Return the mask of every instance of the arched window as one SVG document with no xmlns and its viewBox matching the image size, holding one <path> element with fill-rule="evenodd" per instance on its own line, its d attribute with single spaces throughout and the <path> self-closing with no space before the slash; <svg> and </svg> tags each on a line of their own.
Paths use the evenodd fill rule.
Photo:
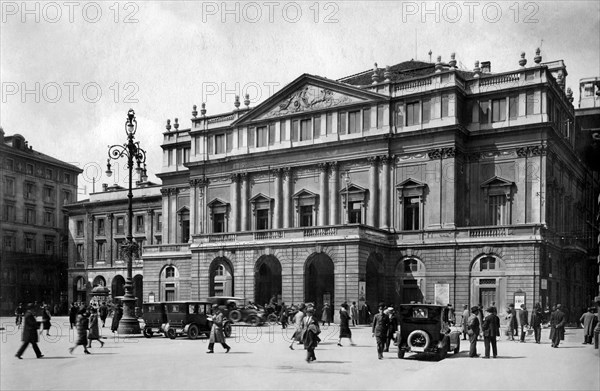
<svg viewBox="0 0 600 391">
<path fill-rule="evenodd" d="M 170 266 L 166 268 L 165 273 L 165 277 L 168 278 L 174 278 L 175 276 L 175 269 L 172 267 Z"/>
<path fill-rule="evenodd" d="M 216 269 L 215 274 L 217 276 L 221 276 L 225 275 L 225 269 L 223 264 L 219 264 Z"/>
<path fill-rule="evenodd" d="M 480 271 L 486 271 L 495 270 L 496 268 L 496 259 L 493 257 L 488 257 L 485 257 L 480 260 Z"/>
<path fill-rule="evenodd" d="M 417 260 L 413 259 L 409 259 L 404 262 L 404 272 L 407 273 L 413 273 L 418 271 L 418 264 Z"/>
</svg>

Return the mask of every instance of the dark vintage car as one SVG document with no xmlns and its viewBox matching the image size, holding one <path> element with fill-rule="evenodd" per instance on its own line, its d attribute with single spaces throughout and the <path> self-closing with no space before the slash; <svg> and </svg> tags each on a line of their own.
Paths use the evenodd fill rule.
<svg viewBox="0 0 600 391">
<path fill-rule="evenodd" d="M 176 301 L 165 303 L 167 318 L 168 322 L 165 328 L 165 333 L 169 338 L 174 339 L 179 335 L 185 335 L 191 339 L 197 339 L 202 333 L 209 337 L 212 324 L 212 303 L 205 301 Z M 226 322 L 223 327 L 224 334 L 228 338 L 231 334 L 231 322 Z"/>
<path fill-rule="evenodd" d="M 244 299 L 239 297 L 217 296 L 207 297 L 207 301 L 218 305 L 223 312 L 227 319 L 234 323 L 240 322 L 244 322 L 254 326 L 259 326 L 266 322 L 266 312 L 262 309 L 257 309 L 244 306 Z"/>
<path fill-rule="evenodd" d="M 448 307 L 440 305 L 412 304 L 399 305 L 398 318 L 398 329 L 396 344 L 398 347 L 398 357 L 403 358 L 406 352 L 428 353 L 437 355 L 440 359 L 444 359 L 449 351 L 451 351 L 456 354 L 460 351 L 460 331 L 451 331 L 448 315 Z"/>
<path fill-rule="evenodd" d="M 163 333 L 166 337 L 165 328 L 167 321 L 167 316 L 165 307 L 165 303 L 161 302 L 155 303 L 143 303 L 143 312 L 142 317 L 144 321 L 143 335 L 147 338 L 151 338 L 155 333 Z"/>
</svg>

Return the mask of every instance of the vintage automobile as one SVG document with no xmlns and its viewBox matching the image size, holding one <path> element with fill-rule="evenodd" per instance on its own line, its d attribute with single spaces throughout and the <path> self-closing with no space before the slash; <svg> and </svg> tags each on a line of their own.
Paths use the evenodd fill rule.
<svg viewBox="0 0 600 391">
<path fill-rule="evenodd" d="M 169 338 L 174 339 L 179 335 L 185 335 L 191 339 L 197 339 L 202 333 L 209 337 L 212 324 L 212 303 L 205 301 L 176 301 L 165 303 L 167 318 L 168 322 L 165 327 L 165 333 Z M 223 330 L 226 337 L 231 336 L 231 322 L 227 321 L 223 326 Z"/>
<path fill-rule="evenodd" d="M 144 321 L 143 335 L 147 338 L 151 338 L 155 333 L 162 333 L 166 338 L 165 327 L 168 321 L 167 320 L 167 316 L 165 308 L 165 303 L 161 302 L 155 303 L 143 303 L 143 312 L 142 317 Z"/>
<path fill-rule="evenodd" d="M 449 351 L 453 351 L 456 355 L 460 350 L 460 332 L 451 330 L 448 315 L 448 307 L 440 305 L 414 304 L 405 304 L 398 307 L 398 329 L 397 338 L 395 343 L 398 347 L 398 358 L 404 358 L 406 352 L 416 352 L 433 354 L 437 355 L 440 359 L 444 359 Z"/>
<path fill-rule="evenodd" d="M 244 299 L 239 297 L 217 296 L 207 297 L 207 301 L 217 304 L 227 318 L 233 323 L 244 322 L 254 326 L 261 326 L 266 320 L 266 312 L 262 309 L 249 308 L 243 305 L 244 303 Z"/>
</svg>

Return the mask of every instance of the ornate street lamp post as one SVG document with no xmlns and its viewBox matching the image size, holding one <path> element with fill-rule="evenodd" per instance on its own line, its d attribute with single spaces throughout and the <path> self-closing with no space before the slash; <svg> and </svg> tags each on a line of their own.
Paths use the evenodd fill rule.
<svg viewBox="0 0 600 391">
<path fill-rule="evenodd" d="M 106 173 L 109 178 L 112 174 L 110 160 L 112 159 L 116 160 L 124 156 L 127 158 L 127 165 L 129 174 L 128 199 L 128 225 L 127 242 L 122 248 L 122 254 L 127 258 L 127 277 L 125 285 L 125 294 L 122 300 L 123 304 L 123 315 L 119 323 L 118 333 L 123 334 L 139 334 L 141 331 L 134 310 L 136 299 L 133 294 L 132 261 L 134 256 L 139 257 L 140 251 L 138 244 L 133 242 L 132 225 L 133 227 L 132 190 L 132 173 L 134 162 L 137 164 L 136 172 L 144 178 L 147 176 L 142 164 L 145 168 L 146 152 L 140 147 L 139 142 L 134 142 L 134 138 L 137 128 L 137 123 L 133 109 L 130 109 L 128 113 L 125 128 L 128 140 L 126 144 L 109 146 L 108 152 L 107 169 Z"/>
</svg>

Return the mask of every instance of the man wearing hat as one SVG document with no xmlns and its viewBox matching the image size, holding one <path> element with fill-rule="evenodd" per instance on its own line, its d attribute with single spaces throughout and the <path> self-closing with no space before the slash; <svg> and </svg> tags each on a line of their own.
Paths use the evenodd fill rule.
<svg viewBox="0 0 600 391">
<path fill-rule="evenodd" d="M 226 344 L 225 336 L 223 330 L 224 317 L 221 310 L 217 304 L 213 304 L 212 307 L 213 314 L 212 321 L 213 322 L 210 334 L 208 349 L 207 353 L 214 353 L 214 343 L 221 343 L 222 346 L 226 351 L 227 354 L 230 350 L 230 346 Z"/>
<path fill-rule="evenodd" d="M 477 354 L 477 342 L 478 336 L 480 332 L 480 324 L 478 316 L 479 312 L 479 307 L 474 305 L 471 309 L 471 314 L 468 319 L 467 324 L 467 332 L 469 336 L 470 346 L 470 350 L 469 357 L 479 357 L 479 354 Z"/>
<path fill-rule="evenodd" d="M 500 321 L 498 316 L 496 315 L 497 311 L 495 307 L 490 307 L 485 310 L 488 314 L 485 318 L 483 322 L 482 327 L 484 337 L 485 355 L 483 358 L 490 359 L 490 344 L 491 346 L 494 358 L 498 357 L 497 356 L 497 337 L 500 336 Z"/>
<path fill-rule="evenodd" d="M 593 311 L 593 307 L 589 307 L 586 312 L 581 316 L 580 321 L 582 323 L 584 331 L 584 340 L 583 344 L 592 344 L 594 329 L 596 325 L 597 319 Z"/>
<path fill-rule="evenodd" d="M 560 308 L 562 308 L 561 304 L 556 304 L 556 310 L 552 313 L 550 321 L 552 341 L 552 348 L 558 348 L 560 341 L 564 339 L 564 327 L 566 322 L 565 315 Z"/>
<path fill-rule="evenodd" d="M 379 313 L 374 316 L 372 330 L 373 335 L 376 339 L 377 345 L 378 358 L 383 360 L 383 353 L 385 346 L 389 324 L 389 317 L 387 313 L 383 313 L 386 307 L 384 303 L 379 303 Z"/>
<path fill-rule="evenodd" d="M 38 359 L 44 357 L 39 348 L 37 344 L 38 340 L 38 335 L 37 330 L 39 326 L 34 314 L 34 304 L 30 303 L 27 306 L 27 310 L 24 317 L 24 325 L 22 334 L 22 338 L 23 344 L 15 355 L 18 359 L 22 359 L 21 357 L 28 345 L 31 343 L 33 349 Z"/>
</svg>

